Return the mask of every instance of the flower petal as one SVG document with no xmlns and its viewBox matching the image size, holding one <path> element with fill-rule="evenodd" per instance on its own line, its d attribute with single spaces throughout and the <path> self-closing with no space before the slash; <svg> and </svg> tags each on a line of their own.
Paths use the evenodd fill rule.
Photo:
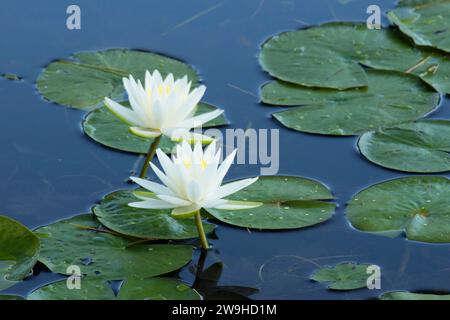
<svg viewBox="0 0 450 320">
<path fill-rule="evenodd" d="M 159 86 L 160 85 L 163 83 L 162 77 L 160 73 L 156 68 L 153 72 L 152 77 L 152 78 L 153 85 Z"/>
<path fill-rule="evenodd" d="M 154 199 L 150 199 L 152 200 L 148 200 L 139 202 L 132 202 L 128 204 L 130 207 L 146 209 L 170 209 L 176 207 L 175 205 L 166 202 L 162 200 Z"/>
<path fill-rule="evenodd" d="M 172 210 L 171 214 L 173 217 L 181 219 L 182 218 L 189 218 L 195 215 L 198 210 L 201 208 L 194 204 L 190 204 L 192 205 L 182 207 L 178 207 Z"/>
<path fill-rule="evenodd" d="M 179 127 L 191 129 L 200 127 L 204 124 L 216 118 L 221 115 L 224 111 L 225 110 L 219 109 L 213 111 L 201 114 L 184 120 L 178 124 Z"/>
<path fill-rule="evenodd" d="M 201 85 L 190 92 L 183 103 L 180 106 L 178 111 L 180 112 L 178 116 L 179 121 L 180 120 L 184 120 L 185 119 L 193 116 L 198 108 L 198 104 L 203 96 L 206 90 L 206 86 L 202 85 Z M 189 82 L 189 86 L 190 88 L 190 84 Z"/>
<path fill-rule="evenodd" d="M 169 177 L 162 172 L 157 166 L 152 163 L 150 163 L 150 166 L 157 176 L 161 181 L 165 185 L 171 190 L 175 193 L 179 193 L 177 189 L 177 186 L 175 182 L 170 179 L 170 177 Z"/>
<path fill-rule="evenodd" d="M 173 192 L 168 188 L 167 187 L 157 183 L 144 179 L 136 177 L 130 177 L 131 180 L 139 185 L 144 188 L 158 195 L 162 194 L 165 195 L 173 195 Z"/>
<path fill-rule="evenodd" d="M 188 201 L 174 196 L 164 195 L 157 195 L 157 197 L 166 202 L 173 204 L 177 206 L 187 206 L 191 204 L 192 203 Z"/>
<path fill-rule="evenodd" d="M 195 180 L 191 180 L 189 184 L 189 186 L 187 190 L 187 198 L 192 202 L 196 203 L 201 199 L 202 195 L 202 188 Z"/>
<path fill-rule="evenodd" d="M 139 190 L 136 190 L 132 192 L 132 193 L 135 197 L 141 200 L 147 200 L 156 199 L 156 194 L 152 192 Z"/>
<path fill-rule="evenodd" d="M 205 159 L 209 160 L 207 161 L 212 161 L 214 158 L 216 154 L 216 140 L 212 141 L 206 149 L 205 148 L 204 155 Z"/>
<path fill-rule="evenodd" d="M 147 138 L 153 138 L 157 137 L 161 135 L 161 132 L 157 130 L 153 130 L 141 127 L 140 127 L 133 126 L 129 128 L 129 131 L 133 134 L 140 137 Z"/>
<path fill-rule="evenodd" d="M 157 157 L 160 164 L 165 173 L 168 177 L 172 176 L 171 174 L 173 170 L 174 165 L 170 158 L 160 149 L 157 149 L 156 152 Z"/>
<path fill-rule="evenodd" d="M 237 152 L 237 148 L 230 153 L 220 165 L 217 172 L 217 187 L 219 187 L 221 185 L 224 178 L 234 160 L 235 156 Z"/>
<path fill-rule="evenodd" d="M 226 184 L 217 189 L 216 196 L 218 199 L 226 197 L 238 191 L 247 187 L 252 184 L 258 180 L 258 177 L 254 177 L 256 178 L 252 178 L 240 180 Z"/>
<path fill-rule="evenodd" d="M 138 92 L 139 88 L 136 88 L 136 85 L 130 76 L 130 79 L 126 78 L 123 78 L 123 84 L 126 91 L 127 91 L 128 99 L 130 103 L 131 107 L 139 117 L 144 118 L 145 116 L 145 112 L 142 107 L 146 101 L 142 101 L 140 92 Z"/>
<path fill-rule="evenodd" d="M 104 102 L 106 107 L 117 117 L 123 121 L 131 125 L 141 125 L 140 121 L 132 109 L 123 106 L 107 97 L 105 97 Z"/>
<path fill-rule="evenodd" d="M 227 200 L 225 200 L 225 202 L 214 207 L 215 209 L 226 210 L 238 210 L 255 208 L 260 206 L 264 204 L 260 202 L 241 201 Z"/>
</svg>

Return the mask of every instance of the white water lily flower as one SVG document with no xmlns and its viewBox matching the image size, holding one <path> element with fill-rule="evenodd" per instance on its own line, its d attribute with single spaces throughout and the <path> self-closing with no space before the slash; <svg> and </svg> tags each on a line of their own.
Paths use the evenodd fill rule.
<svg viewBox="0 0 450 320">
<path fill-rule="evenodd" d="M 222 199 L 256 182 L 258 178 L 245 179 L 221 185 L 223 180 L 233 161 L 237 150 L 235 150 L 220 164 L 220 150 L 216 152 L 216 145 L 213 141 L 203 152 L 201 144 L 197 143 L 193 149 L 187 142 L 177 145 L 176 154 L 171 159 L 158 148 L 157 155 L 164 173 L 151 163 L 152 168 L 164 185 L 135 177 L 129 177 L 135 182 L 151 192 L 136 192 L 135 195 L 144 201 L 128 203 L 132 207 L 150 209 L 172 209 L 172 216 L 187 217 L 194 215 L 201 208 L 211 208 L 231 210 L 254 208 L 261 205 L 261 203 L 253 202 L 235 201 Z"/>
<path fill-rule="evenodd" d="M 203 84 L 191 91 L 191 81 L 188 82 L 187 75 L 180 79 L 174 80 L 173 74 L 169 74 L 164 80 L 158 70 L 155 70 L 152 75 L 148 70 L 145 74 L 145 89 L 140 80 L 136 81 L 131 74 L 128 78 L 123 78 L 123 84 L 126 90 L 131 108 L 125 107 L 118 103 L 106 97 L 104 101 L 109 110 L 119 118 L 130 125 L 130 132 L 138 136 L 147 138 L 165 135 L 176 141 L 187 140 L 192 142 L 197 141 L 201 141 L 207 143 L 212 142 L 212 138 L 201 134 L 189 132 L 191 129 L 200 127 L 207 122 L 221 115 L 224 111 L 219 109 L 214 111 L 195 116 L 197 106 L 205 92 L 206 88 Z"/>
</svg>

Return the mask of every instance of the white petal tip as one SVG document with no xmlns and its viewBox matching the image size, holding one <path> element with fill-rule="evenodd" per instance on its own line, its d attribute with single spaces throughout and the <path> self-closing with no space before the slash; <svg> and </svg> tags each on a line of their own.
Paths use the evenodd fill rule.
<svg viewBox="0 0 450 320">
<path fill-rule="evenodd" d="M 256 208 L 261 206 L 264 204 L 261 202 L 239 201 L 227 200 L 227 202 L 223 204 L 216 207 L 216 209 L 223 210 L 240 210 Z"/>
</svg>

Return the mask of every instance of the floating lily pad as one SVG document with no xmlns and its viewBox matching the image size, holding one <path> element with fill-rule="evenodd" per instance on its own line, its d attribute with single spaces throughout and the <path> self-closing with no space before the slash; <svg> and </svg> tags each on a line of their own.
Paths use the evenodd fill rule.
<svg viewBox="0 0 450 320">
<path fill-rule="evenodd" d="M 185 239 L 198 237 L 198 234 L 194 219 L 178 219 L 171 217 L 171 209 L 163 209 L 159 210 L 153 209 L 143 209 L 130 207 L 127 203 L 139 201 L 133 194 L 133 190 L 120 190 L 107 195 L 98 205 L 94 206 L 93 211 L 101 223 L 112 230 L 125 235 L 146 239 Z M 206 233 L 212 232 L 216 226 L 212 224 L 204 223 L 204 228 Z"/>
<path fill-rule="evenodd" d="M 417 45 L 434 47 L 450 53 L 450 3 L 446 0 L 402 0 L 398 2 L 398 7 L 388 13 L 388 18 L 393 24 L 397 25 L 402 32 L 413 39 Z"/>
<path fill-rule="evenodd" d="M 0 291 L 10 287 L 30 274 L 30 272 L 37 260 L 39 252 L 39 240 L 30 230 L 20 223 L 5 216 L 0 216 Z"/>
<path fill-rule="evenodd" d="M 94 231 L 89 229 L 97 229 L 100 225 L 91 214 L 84 214 L 37 229 L 35 233 L 41 238 L 41 252 L 39 260 L 47 266 L 53 272 L 67 274 L 67 268 L 72 265 L 80 266 L 82 274 L 93 277 L 111 280 L 118 280 L 128 278 L 142 278 L 155 276 L 174 271 L 181 268 L 191 260 L 193 247 L 188 245 L 160 244 L 138 244 L 139 240 L 135 238 L 124 238 L 113 234 L 109 231 Z"/>
<path fill-rule="evenodd" d="M 341 23 L 328 23 L 315 27 L 278 34 L 263 44 L 260 56 L 260 63 L 265 70 L 278 79 L 306 86 L 342 89 L 367 86 L 368 82 L 365 69 L 361 65 L 381 70 L 392 70 L 409 73 L 419 76 L 441 93 L 450 93 L 450 56 L 444 53 L 432 51 L 428 49 L 419 49 L 404 39 L 405 38 L 400 32 L 388 29 L 376 30 L 369 30 L 365 24 Z"/>
<path fill-rule="evenodd" d="M 122 78 L 131 75 L 144 82 L 144 75 L 146 70 L 152 71 L 158 69 L 163 77 L 172 72 L 177 79 L 185 75 L 195 84 L 198 80 L 196 73 L 190 66 L 180 61 L 161 55 L 149 52 L 125 49 L 112 49 L 94 52 L 83 52 L 74 54 L 71 58 L 50 63 L 43 71 L 37 81 L 37 88 L 44 97 L 53 102 L 66 106 L 83 109 L 101 105 L 105 96 L 120 101 L 125 91 L 122 84 Z"/>
<path fill-rule="evenodd" d="M 178 280 L 167 278 L 132 279 L 124 281 L 116 298 L 109 282 L 100 279 L 81 278 L 80 289 L 68 289 L 66 280 L 56 282 L 40 288 L 32 292 L 27 298 L 27 300 L 200 300 L 201 298 L 197 292 L 184 283 Z"/>
<path fill-rule="evenodd" d="M 310 226 L 326 221 L 333 215 L 336 204 L 324 201 L 333 199 L 333 196 L 327 188 L 318 182 L 304 178 L 289 176 L 261 176 L 255 183 L 229 197 L 232 200 L 261 202 L 264 204 L 253 209 L 235 210 L 206 209 L 212 216 L 225 223 L 241 227 L 261 229 L 292 229 Z"/>
<path fill-rule="evenodd" d="M 391 128 L 382 129 L 374 132 L 368 132 L 361 136 L 358 142 L 358 146 L 362 154 L 369 160 L 381 166 L 401 171 L 430 173 L 450 171 L 450 121 L 444 120 L 422 120 L 416 122 L 401 124 Z"/>
<path fill-rule="evenodd" d="M 392 72 L 367 70 L 368 88 L 359 88 L 340 91 L 327 89 L 309 88 L 278 81 L 271 82 L 263 87 L 261 92 L 263 102 L 278 105 L 289 106 L 302 105 L 302 107 L 291 108 L 284 111 L 274 113 L 273 116 L 285 126 L 298 131 L 320 134 L 337 135 L 354 135 L 370 130 L 420 118 L 436 108 L 439 102 L 439 95 L 419 79 L 413 76 Z"/>
<path fill-rule="evenodd" d="M 367 273 L 367 269 L 371 264 L 359 264 L 352 262 L 345 262 L 332 267 L 324 267 L 317 270 L 310 277 L 310 279 L 319 282 L 328 283 L 328 289 L 335 290 L 352 290 L 359 289 L 367 287 L 367 279 L 371 275 Z"/>
<path fill-rule="evenodd" d="M 104 280 L 100 279 L 80 278 L 80 289 L 69 289 L 66 282 L 66 279 L 52 283 L 37 289 L 27 296 L 27 300 L 112 300 L 116 298 L 110 284 Z"/>
<path fill-rule="evenodd" d="M 450 243 L 450 180 L 445 177 L 433 176 L 414 176 L 387 181 L 370 187 L 360 192 L 348 203 L 347 212 L 347 217 L 352 225 L 359 230 L 392 237 L 404 232 L 409 240 L 437 243 Z"/>
<path fill-rule="evenodd" d="M 166 278 L 152 278 L 141 280 L 133 279 L 127 280 L 121 288 L 117 297 L 119 300 L 201 300 L 201 296 L 196 291 L 192 289 L 186 284 L 178 280 Z"/>
<path fill-rule="evenodd" d="M 125 123 L 112 114 L 106 107 L 101 107 L 89 113 L 83 122 L 83 128 L 86 135 L 101 144 L 122 151 L 147 154 L 150 146 L 154 139 L 148 138 L 141 138 L 129 132 L 129 125 Z M 159 146 L 164 152 L 169 153 L 176 144 L 163 135 Z M 229 123 L 223 115 L 204 124 L 203 128 L 225 125 Z M 216 107 L 204 103 L 200 103 L 196 114 L 200 114 L 216 110 Z"/>
<path fill-rule="evenodd" d="M 415 293 L 404 291 L 398 291 L 396 292 L 391 292 L 383 293 L 380 297 L 380 299 L 385 300 L 450 300 L 450 294 L 433 294 Z"/>
</svg>

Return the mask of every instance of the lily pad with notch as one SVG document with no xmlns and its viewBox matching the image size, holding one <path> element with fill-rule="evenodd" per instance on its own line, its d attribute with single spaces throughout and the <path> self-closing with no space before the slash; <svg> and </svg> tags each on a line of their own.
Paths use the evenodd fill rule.
<svg viewBox="0 0 450 320">
<path fill-rule="evenodd" d="M 122 121 L 110 112 L 105 106 L 92 111 L 87 115 L 82 124 L 83 129 L 87 136 L 91 138 L 95 141 L 105 146 L 122 151 L 145 154 L 148 152 L 150 146 L 154 139 L 150 138 L 145 138 L 139 137 L 129 132 L 129 125 Z M 165 136 L 162 136 L 159 146 L 166 154 L 171 152 L 176 143 Z M 204 128 L 227 125 L 228 122 L 222 113 L 218 118 L 214 119 L 203 125 Z M 216 110 L 217 108 L 211 105 L 204 103 L 199 103 L 196 115 Z M 128 104 L 123 103 L 124 107 Z"/>
<path fill-rule="evenodd" d="M 139 201 L 139 199 L 133 195 L 133 190 L 119 190 L 104 197 L 102 201 L 97 205 L 93 207 L 93 212 L 102 224 L 118 233 L 138 238 L 147 239 L 186 239 L 199 237 L 194 219 L 177 219 L 171 216 L 171 209 L 143 209 L 130 207 L 127 203 Z M 204 227 L 206 234 L 214 231 L 215 225 L 208 223 L 204 223 Z"/>
<path fill-rule="evenodd" d="M 367 271 L 371 264 L 358 264 L 354 262 L 343 262 L 331 267 L 324 267 L 316 270 L 310 277 L 310 279 L 321 283 L 326 283 L 328 284 L 327 288 L 331 290 L 353 290 L 367 287 L 367 280 L 369 275 Z"/>
<path fill-rule="evenodd" d="M 433 47 L 450 53 L 450 3 L 446 0 L 400 0 L 396 8 L 388 12 L 388 19 L 394 24 L 399 27 L 400 31 L 410 37 L 417 45 Z"/>
<path fill-rule="evenodd" d="M 279 81 L 274 81 L 264 85 L 261 92 L 262 100 L 265 103 L 284 106 L 299 106 L 294 108 L 274 113 L 273 117 L 287 127 L 298 131 L 317 134 L 338 135 L 355 135 L 371 130 L 421 118 L 437 107 L 439 103 L 439 94 L 416 77 L 395 72 L 367 70 L 368 88 L 358 88 L 341 91 L 329 89 L 310 88 Z"/>
<path fill-rule="evenodd" d="M 381 166 L 399 171 L 425 173 L 445 172 L 450 170 L 450 121 L 446 120 L 421 120 L 419 121 L 400 124 L 393 127 L 363 134 L 358 141 L 358 146 L 361 153 L 370 161 Z"/>
<path fill-rule="evenodd" d="M 77 290 L 71 290 L 67 288 L 66 280 L 59 281 L 39 288 L 28 295 L 27 300 L 200 300 L 201 296 L 182 281 L 175 279 L 158 277 L 145 279 L 133 279 L 125 280 L 121 286 L 116 297 L 110 283 L 102 279 L 93 279 L 86 277 L 81 280 L 81 288 Z"/>
<path fill-rule="evenodd" d="M 293 229 L 306 227 L 321 223 L 331 218 L 335 210 L 336 204 L 327 201 L 333 199 L 331 192 L 323 185 L 316 181 L 304 178 L 291 176 L 261 176 L 255 183 L 229 197 L 230 200 L 262 202 L 261 206 L 255 208 L 242 210 L 223 210 L 208 208 L 207 212 L 217 219 L 227 224 L 248 228 L 275 230 L 280 229 Z"/>
<path fill-rule="evenodd" d="M 100 278 L 104 280 L 115 280 L 151 277 L 171 272 L 181 268 L 191 260 L 193 247 L 189 245 L 161 244 L 146 244 L 135 238 L 123 237 L 102 227 L 92 214 L 83 214 L 39 228 L 35 232 L 41 240 L 41 253 L 38 259 L 53 272 L 63 274 L 68 274 L 67 267 L 74 265 L 79 266 L 82 274 L 91 278 Z"/>
<path fill-rule="evenodd" d="M 47 99 L 61 105 L 82 109 L 90 109 L 102 105 L 103 98 L 107 97 L 121 101 L 125 91 L 122 82 L 122 78 L 131 75 L 144 82 L 144 75 L 146 70 L 153 71 L 157 68 L 163 77 L 172 72 L 176 79 L 187 75 L 195 86 L 198 82 L 198 76 L 192 67 L 178 60 L 155 53 L 128 49 L 111 49 L 92 52 L 78 52 L 68 59 L 58 60 L 48 64 L 37 79 L 37 87 L 40 93 Z"/>
<path fill-rule="evenodd" d="M 414 74 L 422 79 L 441 93 L 450 93 L 450 55 L 425 48 L 418 48 L 401 33 L 392 29 L 369 30 L 365 23 L 332 22 L 309 28 L 294 31 L 284 32 L 274 36 L 263 44 L 259 58 L 262 68 L 273 76 L 281 80 L 305 86 L 339 89 L 344 89 L 369 86 L 365 67 L 381 70 L 388 70 Z"/>
<path fill-rule="evenodd" d="M 397 236 L 404 233 L 409 240 L 433 243 L 450 243 L 450 181 L 447 177 L 435 176 L 414 176 L 391 180 L 371 186 L 355 195 L 348 204 L 346 211 L 346 215 L 352 226 L 361 231 L 392 237 Z"/>
</svg>

